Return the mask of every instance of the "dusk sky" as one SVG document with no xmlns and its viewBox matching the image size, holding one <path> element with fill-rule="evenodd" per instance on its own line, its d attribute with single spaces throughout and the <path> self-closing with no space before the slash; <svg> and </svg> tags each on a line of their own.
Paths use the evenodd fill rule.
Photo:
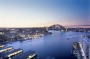
<svg viewBox="0 0 90 59">
<path fill-rule="evenodd" d="M 66 25 L 90 25 L 89 12 L 89 0 L 0 0 L 0 27 L 36 27 L 45 26 L 49 26 L 53 24 L 60 24 L 65 26 Z"/>
</svg>

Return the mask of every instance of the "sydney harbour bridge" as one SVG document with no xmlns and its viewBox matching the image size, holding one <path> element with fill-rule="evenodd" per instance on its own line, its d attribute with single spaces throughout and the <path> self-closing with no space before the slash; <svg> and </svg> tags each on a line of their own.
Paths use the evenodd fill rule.
<svg viewBox="0 0 90 59">
<path fill-rule="evenodd" d="M 52 25 L 48 27 L 40 27 L 26 28 L 0 28 L 0 36 L 1 38 L 6 36 L 2 36 L 5 34 L 6 35 L 5 33 L 10 33 L 8 32 L 12 33 L 16 33 L 17 35 L 17 33 L 26 34 L 26 35 L 31 34 L 42 33 L 47 34 L 49 30 L 59 31 L 64 32 L 70 32 L 68 31 L 75 32 L 81 32 L 90 33 L 90 27 L 84 26 L 86 27 L 78 26 L 72 26 L 68 27 L 57 24 L 53 25 Z M 77 58 L 80 59 L 90 59 L 90 42 L 89 44 L 90 40 L 88 40 L 84 39 L 83 42 L 85 43 L 85 47 L 82 43 L 79 43 L 78 47 L 80 48 L 76 49 L 79 51 L 79 55 L 81 55 Z M 86 37 L 86 36 L 87 35 L 83 36 Z M 90 35 L 89 36 L 90 38 Z M 4 37 L 4 39 L 5 39 L 5 38 Z"/>
</svg>

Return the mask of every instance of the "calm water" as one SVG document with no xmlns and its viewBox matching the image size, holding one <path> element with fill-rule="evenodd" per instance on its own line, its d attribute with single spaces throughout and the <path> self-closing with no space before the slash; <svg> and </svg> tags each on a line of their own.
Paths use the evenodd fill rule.
<svg viewBox="0 0 90 59">
<path fill-rule="evenodd" d="M 73 59 L 71 55 L 71 51 L 73 42 L 78 41 L 82 41 L 82 39 L 80 35 L 87 34 L 85 33 L 81 33 L 77 32 L 79 33 L 75 32 L 66 32 L 52 31 L 53 34 L 49 35 L 46 35 L 42 37 L 37 39 L 29 40 L 21 42 L 20 41 L 14 42 L 11 44 L 7 43 L 9 44 L 6 44 L 6 46 L 13 46 L 15 49 L 20 48 L 24 50 L 25 52 L 29 50 L 35 50 L 39 58 L 40 59 L 48 59 L 50 57 L 55 57 L 52 59 Z M 67 38 L 70 38 L 68 41 Z"/>
</svg>

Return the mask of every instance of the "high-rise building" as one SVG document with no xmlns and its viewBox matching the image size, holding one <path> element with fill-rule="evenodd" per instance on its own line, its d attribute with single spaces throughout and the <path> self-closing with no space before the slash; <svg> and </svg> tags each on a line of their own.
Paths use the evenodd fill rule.
<svg viewBox="0 0 90 59">
<path fill-rule="evenodd" d="M 89 44 L 90 41 L 88 39 L 84 39 L 83 42 L 83 48 L 86 55 L 87 59 L 90 59 L 90 42 Z"/>
</svg>

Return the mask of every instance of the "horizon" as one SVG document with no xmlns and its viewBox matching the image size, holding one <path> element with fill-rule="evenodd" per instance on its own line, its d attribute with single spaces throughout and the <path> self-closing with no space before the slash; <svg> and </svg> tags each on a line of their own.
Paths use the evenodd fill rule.
<svg viewBox="0 0 90 59">
<path fill-rule="evenodd" d="M 0 3 L 0 27 L 8 27 L 6 28 L 10 27 L 8 28 L 15 27 L 19 27 L 17 28 L 22 27 L 46 27 L 50 26 L 54 24 L 59 24 L 65 26 L 80 25 L 90 25 L 89 14 L 89 2 L 85 0 L 72 0 L 74 1 L 70 0 L 51 0 L 53 1 L 47 0 L 32 0 L 34 1 L 30 0 L 7 0 L 9 1 L 5 0 L 1 0 Z"/>
<path fill-rule="evenodd" d="M 90 25 L 71 25 L 69 26 L 64 26 L 66 28 L 90 28 Z M 3 28 L 40 28 L 40 27 L 41 26 L 37 27 L 0 27 L 0 29 Z M 53 24 L 49 26 L 42 26 L 41 29 L 43 27 L 49 27 L 53 25 L 57 25 L 57 24 Z M 58 24 L 59 25 L 61 24 Z M 64 25 L 61 25 L 62 26 Z"/>
</svg>

